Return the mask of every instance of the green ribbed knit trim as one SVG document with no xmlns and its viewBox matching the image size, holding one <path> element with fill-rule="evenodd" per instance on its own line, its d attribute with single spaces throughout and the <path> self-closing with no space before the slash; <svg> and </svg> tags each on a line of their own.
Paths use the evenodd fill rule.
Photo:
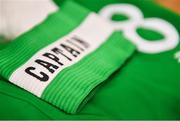
<svg viewBox="0 0 180 121">
<path fill-rule="evenodd" d="M 46 89 L 43 94 L 42 98 L 48 101 L 70 113 L 76 113 L 81 103 L 87 100 L 85 100 L 89 93 L 95 88 L 102 82 L 106 80 L 113 72 L 119 68 L 132 53 L 134 50 L 134 46 L 126 39 L 121 35 L 117 32 L 116 32 L 99 48 L 94 52 L 90 54 L 81 60 L 81 61 L 74 65 L 63 70 Z"/>
</svg>

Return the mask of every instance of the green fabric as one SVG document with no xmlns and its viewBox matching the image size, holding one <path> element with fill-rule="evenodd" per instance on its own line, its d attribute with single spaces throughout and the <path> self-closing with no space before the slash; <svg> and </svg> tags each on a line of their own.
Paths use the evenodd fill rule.
<svg viewBox="0 0 180 121">
<path fill-rule="evenodd" d="M 134 46 L 131 46 L 125 38 L 119 36 L 119 33 L 115 33 L 117 34 L 113 34 L 107 41 L 109 41 L 103 45 L 98 49 L 93 54 L 89 55 L 80 62 L 67 69 L 66 69 L 59 74 L 55 79 L 47 88 L 41 97 L 49 102 L 52 102 L 59 107 L 64 107 L 64 110 L 71 113 L 76 113 L 80 104 L 81 104 L 85 97 L 90 93 L 92 89 L 108 78 L 112 73 L 114 70 L 118 69 L 131 54 L 133 52 Z M 121 37 L 121 39 L 116 39 L 119 37 Z M 104 53 L 108 53 L 109 54 L 104 54 Z M 77 75 L 75 76 L 72 75 Z"/>
<path fill-rule="evenodd" d="M 112 34 L 98 49 L 91 53 L 75 64 L 62 70 L 52 81 L 45 89 L 40 97 L 44 100 L 68 113 L 77 113 L 78 109 L 83 106 L 81 104 L 85 105 L 87 101 L 94 93 L 91 93 L 97 86 L 108 78 L 112 73 L 118 69 L 133 52 L 135 48 L 127 39 L 117 32 Z M 63 36 L 67 34 L 77 27 L 85 18 L 89 13 L 89 11 L 80 6 L 72 4 L 71 2 L 65 4 L 61 11 L 62 12 L 57 12 L 49 16 L 45 21 L 28 32 L 19 37 L 11 43 L 4 49 L 0 50 L 0 72 L 1 76 L 8 80 L 13 72 L 19 67 L 23 64 L 27 62 L 34 54 L 43 48 L 57 40 Z M 72 20 L 70 18 L 77 15 L 77 12 L 79 16 Z M 66 8 L 71 8 L 72 11 L 70 11 Z M 35 86 L 32 88 L 39 88 Z M 17 57 L 18 59 L 13 60 Z M 21 78 L 24 79 L 24 77 Z"/>
<path fill-rule="evenodd" d="M 13 85 L 10 83 L 1 79 L 0 82 L 0 104 L 1 102 L 0 109 L 1 107 L 0 114 L 0 119 L 37 119 L 41 120 L 44 119 L 48 120 L 53 119 L 68 119 L 66 120 L 75 119 L 103 119 L 101 118 L 105 119 L 106 117 L 107 116 L 104 117 L 93 115 L 88 114 L 80 113 L 77 115 L 71 115 L 66 113 L 38 98 L 26 91 L 21 89 L 14 85 Z M 96 109 L 94 106 L 90 108 L 92 111 Z"/>
<path fill-rule="evenodd" d="M 0 109 L 1 119 L 68 119 L 135 119 L 176 119 L 180 119 L 180 105 L 179 107 L 180 99 L 179 93 L 180 77 L 179 73 L 180 71 L 180 65 L 174 57 L 175 53 L 180 50 L 180 44 L 176 48 L 170 51 L 165 52 L 158 54 L 147 54 L 136 52 L 130 60 L 125 63 L 123 67 L 115 72 L 111 77 L 106 80 L 99 89 L 94 96 L 79 113 L 75 115 L 71 115 L 67 114 L 47 103 L 39 99 L 23 90 L 14 86 L 8 82 L 0 81 L 2 86 L 0 86 L 0 94 L 6 96 L 0 96 Z M 159 6 L 152 2 L 143 0 L 124 0 L 124 2 L 128 2 L 132 3 L 136 5 L 143 10 L 145 17 L 151 17 L 155 16 L 160 17 L 174 24 L 178 31 L 180 31 L 179 20 L 179 16 Z M 99 2 L 92 0 L 79 0 L 79 2 L 92 10 L 98 11 L 103 6 L 114 2 L 119 3 L 123 0 L 99 0 Z M 23 104 L 29 104 L 25 106 L 32 109 L 25 110 Z M 153 34 L 153 36 L 159 38 L 159 35 Z M 146 34 L 145 36 L 149 38 L 150 35 Z M 22 101 L 22 104 L 17 102 Z M 57 1 L 59 4 L 61 3 Z"/>
<path fill-rule="evenodd" d="M 115 74 L 110 78 L 111 81 L 104 85 L 102 90 L 98 92 L 98 93 L 94 99 L 94 104 L 105 112 L 108 112 L 110 116 L 115 117 L 115 119 L 180 119 L 180 109 L 179 105 L 180 101 L 179 89 L 180 85 L 180 64 L 174 56 L 180 49 L 180 44 L 175 48 L 168 51 L 156 54 L 147 54 L 139 52 L 136 52 L 126 66 Z M 110 4 L 117 3 L 129 3 L 134 5 L 140 8 L 146 18 L 153 17 L 158 17 L 163 19 L 169 22 L 175 26 L 178 32 L 180 32 L 180 16 L 158 5 L 154 1 L 148 0 L 98 0 L 73 0 L 97 13 L 103 7 Z M 160 34 L 143 30 L 139 30 L 140 33 L 143 34 L 144 38 L 147 38 L 151 40 L 163 38 Z M 55 0 L 57 4 L 61 5 L 63 1 L 61 0 Z M 104 97 L 110 97 L 107 99 Z"/>
</svg>

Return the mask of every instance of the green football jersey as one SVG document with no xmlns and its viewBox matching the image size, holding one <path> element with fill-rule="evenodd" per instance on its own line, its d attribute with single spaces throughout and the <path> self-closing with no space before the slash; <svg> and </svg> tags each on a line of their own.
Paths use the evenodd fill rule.
<svg viewBox="0 0 180 121">
<path fill-rule="evenodd" d="M 129 56 L 131 56 L 117 71 L 109 75 L 101 85 L 94 95 L 76 115 L 68 114 L 51 104 L 52 103 L 48 98 L 42 97 L 45 101 L 40 99 L 26 91 L 8 82 L 9 78 L 11 71 L 14 71 L 11 66 L 1 60 L 3 63 L 0 67 L 1 76 L 3 76 L 0 82 L 0 104 L 1 111 L 0 114 L 1 119 L 179 119 L 180 110 L 179 103 L 180 99 L 179 92 L 180 78 L 179 71 L 180 73 L 179 53 L 180 47 L 178 43 L 179 41 L 179 34 L 180 28 L 179 24 L 180 20 L 179 16 L 157 5 L 151 1 L 140 1 L 140 2 L 133 0 L 113 0 L 105 1 L 103 0 L 98 2 L 94 0 L 76 0 L 77 3 L 71 2 L 63 3 L 61 6 L 61 11 L 73 20 L 81 19 L 75 10 L 83 11 L 82 5 L 93 11 L 100 13 L 100 15 L 112 25 L 116 31 L 113 39 L 117 40 L 117 45 L 113 45 L 115 49 L 108 47 L 109 51 L 114 50 L 109 54 L 113 54 L 116 50 L 120 55 L 114 55 L 119 56 L 123 54 L 118 52 L 123 49 L 129 53 L 133 51 L 133 45 L 128 42 L 131 41 L 137 47 L 137 51 Z M 119 66 L 123 64 L 117 58 L 113 56 L 108 63 L 102 65 L 105 67 L 113 60 L 119 61 L 115 66 Z M 48 37 L 52 39 L 50 33 L 43 37 L 46 41 L 50 41 Z M 10 47 L 14 45 L 12 43 L 7 50 L 16 51 Z M 74 23 L 74 22 L 66 18 L 60 18 L 64 20 Z M 6 54 L 2 54 L 6 59 L 11 58 Z M 62 31 L 57 27 L 52 34 L 57 34 L 56 29 Z M 4 63 L 9 69 L 4 72 L 5 68 Z M 31 41 L 33 37 L 29 35 L 29 41 Z M 57 1 L 56 1 L 59 5 L 63 1 Z M 100 56 L 109 56 L 105 53 Z M 127 19 L 133 19 L 126 23 Z M 19 43 L 24 41 L 22 37 Z M 17 54 L 17 59 L 13 58 L 18 61 L 19 57 Z M 13 63 L 13 60 L 8 60 L 9 62 Z M 116 14 L 112 15 L 115 9 Z M 136 30 L 139 35 L 135 34 L 134 34 Z M 149 40 L 145 44 L 144 40 Z M 20 74 L 19 76 L 20 80 L 22 78 Z M 141 41 L 137 41 L 140 37 Z M 32 44 L 28 44 L 31 48 Z M 63 25 L 67 27 L 71 26 Z M 169 42 L 170 38 L 172 42 Z M 50 103 L 45 102 L 50 101 Z"/>
</svg>

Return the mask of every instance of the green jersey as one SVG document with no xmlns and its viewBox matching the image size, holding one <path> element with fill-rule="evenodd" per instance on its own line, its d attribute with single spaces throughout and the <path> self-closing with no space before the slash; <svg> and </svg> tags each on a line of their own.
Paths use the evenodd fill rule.
<svg viewBox="0 0 180 121">
<path fill-rule="evenodd" d="M 61 14 L 57 13 L 53 15 L 46 21 L 36 28 L 22 36 L 16 40 L 0 52 L 2 56 L 0 59 L 1 63 L 0 68 L 0 72 L 3 80 L 9 80 L 19 86 L 19 83 L 15 83 L 17 78 L 25 80 L 22 75 L 20 65 L 23 65 L 40 50 L 48 45 L 69 32 L 74 28 L 77 28 L 80 23 L 88 17 L 90 10 L 99 13 L 106 22 L 105 23 L 110 23 L 112 27 L 116 32 L 106 39 L 103 44 L 99 44 L 98 48 L 93 51 L 80 61 L 68 68 L 59 73 L 59 78 L 67 81 L 74 77 L 75 82 L 79 79 L 84 81 L 83 85 L 75 83 L 79 88 L 73 88 L 73 86 L 68 89 L 68 85 L 64 82 L 65 85 L 59 83 L 58 79 L 52 80 L 51 84 L 44 90 L 40 94 L 26 87 L 24 88 L 37 96 L 35 96 L 11 84 L 7 81 L 0 81 L 1 109 L 1 117 L 4 119 L 87 119 L 179 119 L 180 109 L 178 105 L 180 98 L 179 94 L 180 76 L 179 52 L 180 48 L 179 43 L 179 29 L 180 16 L 157 5 L 153 1 L 117 0 L 102 1 L 88 0 L 75 0 L 75 2 L 68 1 L 64 3 L 60 0 L 55 1 L 61 6 Z M 83 102 L 84 105 L 78 113 L 73 115 L 65 113 L 61 110 L 71 113 L 77 112 L 76 104 L 75 100 L 72 104 L 71 100 L 85 99 L 77 97 L 73 98 L 68 92 L 72 90 L 71 94 L 80 95 L 79 92 L 73 93 L 77 89 L 82 89 L 84 85 L 89 86 L 87 81 L 98 80 L 97 83 L 103 82 L 97 90 L 91 90 L 94 95 L 88 102 Z M 65 93 L 59 94 L 60 89 L 54 85 L 66 86 Z M 82 61 L 81 69 L 85 69 L 78 76 L 76 69 Z M 93 36 L 95 30 L 87 29 L 87 34 L 85 38 L 89 35 Z M 20 53 L 15 44 L 20 48 L 21 55 L 9 53 L 11 52 Z M 103 30 L 112 29 L 107 26 L 101 26 Z M 61 100 L 61 94 L 65 95 L 64 100 Z M 96 29 L 102 21 L 98 24 L 94 24 Z M 86 66 L 90 64 L 95 70 Z M 69 70 L 73 74 L 69 77 L 66 73 L 70 74 Z M 80 33 L 75 32 L 78 36 L 82 37 Z M 97 86 L 92 84 L 91 89 Z M 37 38 L 42 41 L 37 43 Z M 99 57 L 104 60 L 99 62 Z M 137 49 L 134 53 L 134 45 Z M 103 69 L 98 70 L 100 65 Z M 23 48 L 21 41 L 25 44 Z M 28 53 L 23 51 L 29 49 Z M 59 23 L 54 26 L 54 22 Z M 43 35 L 38 33 L 43 31 Z M 107 71 L 107 73 L 103 73 L 103 70 Z M 95 75 L 100 71 L 100 75 Z M 66 94 L 71 96 L 66 98 Z M 33 60 L 31 63 L 38 62 Z M 40 80 L 46 80 L 46 77 Z M 82 8 L 87 7 L 89 10 Z M 52 92 L 54 89 L 57 93 Z M 57 97 L 56 101 L 53 97 Z M 20 55 L 24 56 L 21 59 Z M 94 62 L 89 63 L 90 60 Z M 38 95 L 41 99 L 37 98 Z M 62 78 L 61 76 L 67 77 Z M 46 23 L 50 20 L 48 24 Z"/>
</svg>

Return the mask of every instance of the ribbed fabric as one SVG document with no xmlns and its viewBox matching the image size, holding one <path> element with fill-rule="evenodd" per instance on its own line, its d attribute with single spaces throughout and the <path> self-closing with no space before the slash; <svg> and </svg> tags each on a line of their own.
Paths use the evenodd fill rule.
<svg viewBox="0 0 180 121">
<path fill-rule="evenodd" d="M 115 71 L 121 66 L 134 51 L 134 46 L 118 32 L 111 35 L 99 48 L 85 57 L 75 64 L 71 66 L 66 68 L 59 73 L 47 87 L 41 96 L 41 98 L 48 102 L 65 111 L 72 114 L 76 113 L 81 105 L 82 104 L 86 104 L 87 100 L 95 93 L 91 93 L 98 85 L 104 81 Z M 37 26 L 30 31 L 19 37 L 11 43 L 4 49 L 0 51 L 0 74 L 8 80 L 14 71 L 25 63 L 36 53 L 43 48 L 54 42 L 65 35 L 66 35 L 78 26 L 85 18 L 89 14 L 88 10 L 81 7 L 70 2 L 68 2 L 62 7 L 62 11 L 60 13 L 59 11 L 51 15 L 41 24 Z M 71 11 L 66 9 L 70 7 Z M 21 80 L 25 79 L 22 76 Z M 78 17 L 76 16 L 78 12 Z"/>
<path fill-rule="evenodd" d="M 76 64 L 68 68 L 63 70 L 49 86 L 47 87 L 42 96 L 42 98 L 51 102 L 55 105 L 59 107 L 61 107 L 67 111 L 73 113 L 77 112 L 78 108 L 82 102 L 95 87 L 99 84 L 107 79 L 115 70 L 119 68 L 132 53 L 134 49 L 134 46 L 130 43 L 117 32 L 112 35 L 101 47 L 91 54 L 86 57 L 82 60 Z"/>
</svg>

